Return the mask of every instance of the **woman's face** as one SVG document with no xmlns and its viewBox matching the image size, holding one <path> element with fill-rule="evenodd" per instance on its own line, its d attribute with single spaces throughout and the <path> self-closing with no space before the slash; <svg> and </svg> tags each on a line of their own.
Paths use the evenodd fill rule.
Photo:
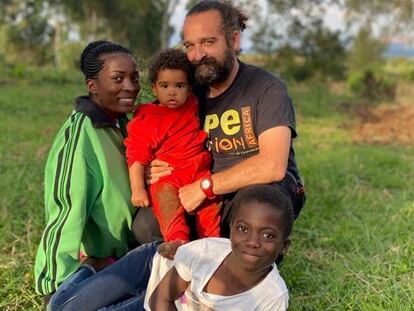
<svg viewBox="0 0 414 311">
<path fill-rule="evenodd" d="M 139 79 L 139 75 L 137 70 L 136 63 L 132 56 L 127 54 L 116 54 L 112 55 L 103 56 L 104 64 L 96 79 L 91 79 L 87 80 L 87 85 L 90 93 L 91 99 L 99 105 L 101 109 L 105 111 L 110 118 L 115 119 L 119 114 L 133 111 L 135 101 L 138 93 L 140 90 Z"/>
</svg>

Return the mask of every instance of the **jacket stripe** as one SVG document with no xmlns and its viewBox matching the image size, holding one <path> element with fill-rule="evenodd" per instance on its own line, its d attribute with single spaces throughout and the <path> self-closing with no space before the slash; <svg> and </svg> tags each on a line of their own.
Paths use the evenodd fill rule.
<svg viewBox="0 0 414 311">
<path fill-rule="evenodd" d="M 58 153 L 58 157 L 54 182 L 53 195 L 54 200 L 59 210 L 59 214 L 47 227 L 44 234 L 42 247 L 45 255 L 45 265 L 38 279 L 38 289 L 42 292 L 52 292 L 56 290 L 56 285 L 55 283 L 57 272 L 56 254 L 60 241 L 61 232 L 67 219 L 71 206 L 71 202 L 69 192 L 71 174 L 74 156 L 83 123 L 86 115 L 76 113 L 71 116 L 71 123 L 65 131 L 65 140 L 62 148 Z M 47 251 L 52 249 L 52 253 Z M 50 286 L 52 288 L 43 288 Z M 50 244 L 48 248 L 47 244 Z"/>
<path fill-rule="evenodd" d="M 37 284 L 39 291 L 46 293 L 51 291 L 46 288 L 44 289 L 42 285 L 48 286 L 50 279 L 50 275 L 46 276 L 46 272 L 50 270 L 47 250 L 48 250 L 47 243 L 50 232 L 59 220 L 62 209 L 61 201 L 54 199 L 59 209 L 59 213 L 57 218 L 52 221 L 45 229 L 43 237 L 42 246 L 45 257 L 45 265 L 38 279 L 38 284 Z M 58 181 L 61 176 L 62 161 L 65 149 L 66 149 L 69 139 L 70 126 L 65 129 L 65 138 L 64 143 L 62 148 L 58 154 L 57 167 L 55 177 L 53 190 L 55 199 L 56 194 L 58 187 Z M 71 124 L 74 122 L 71 118 Z"/>
<path fill-rule="evenodd" d="M 67 177 L 63 180 L 65 183 L 64 185 L 62 181 L 61 190 L 63 195 L 64 192 L 64 198 L 66 199 L 67 209 L 66 213 L 62 222 L 57 229 L 54 247 L 53 247 L 51 256 L 52 260 L 52 279 L 56 281 L 57 269 L 57 251 L 60 241 L 62 231 L 67 220 L 72 206 L 72 201 L 70 195 L 70 190 L 73 167 L 75 152 L 78 142 L 80 135 L 81 128 L 86 115 L 82 114 L 80 119 L 79 124 L 76 128 L 76 133 L 74 139 L 74 145 L 71 149 L 72 153 L 70 156 L 69 165 L 67 171 Z M 53 282 L 53 287 L 57 286 Z M 56 290 L 56 287 L 51 290 Z"/>
</svg>

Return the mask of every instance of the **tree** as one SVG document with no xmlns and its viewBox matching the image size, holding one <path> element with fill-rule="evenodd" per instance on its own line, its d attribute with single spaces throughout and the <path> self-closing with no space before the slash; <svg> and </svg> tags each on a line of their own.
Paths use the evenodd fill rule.
<svg viewBox="0 0 414 311">
<path fill-rule="evenodd" d="M 367 69 L 377 67 L 382 63 L 383 56 L 382 56 L 385 49 L 385 45 L 377 39 L 373 38 L 372 32 L 371 25 L 367 24 L 359 30 L 358 34 L 357 34 L 352 43 L 352 46 L 349 53 L 348 62 L 348 66 L 350 71 Z"/>
<path fill-rule="evenodd" d="M 411 0 L 367 0 L 363 1 L 353 0 L 341 0 L 340 2 L 346 11 L 347 20 L 348 24 L 358 22 L 364 26 L 368 23 L 366 22 L 372 23 L 376 22 L 378 25 L 382 25 L 381 20 L 386 22 L 381 28 L 381 32 L 384 34 L 395 34 L 404 30 L 405 35 L 414 35 L 414 2 Z"/>
<path fill-rule="evenodd" d="M 154 3 L 160 12 L 162 12 L 162 17 L 160 35 L 160 48 L 161 50 L 165 49 L 168 45 L 168 41 L 170 36 L 172 33 L 173 29 L 170 28 L 169 22 L 171 18 L 172 14 L 173 15 L 178 3 L 178 0 L 159 0 L 154 2 Z"/>
<path fill-rule="evenodd" d="M 346 54 L 344 45 L 340 38 L 340 31 L 333 31 L 321 25 L 323 24 L 319 21 L 308 30 L 304 34 L 301 40 L 301 43 L 296 53 L 304 58 L 303 71 L 303 78 L 311 77 L 316 74 L 323 78 L 330 77 L 336 79 L 340 79 L 344 78 Z"/>
<path fill-rule="evenodd" d="M 166 46 L 170 34 L 172 33 L 168 23 L 177 4 L 177 0 L 170 1 L 164 0 L 140 0 L 138 6 L 136 0 L 125 0 L 121 1 L 103 0 L 92 0 L 88 1 L 78 0 L 48 0 L 55 5 L 62 5 L 71 19 L 80 25 L 80 31 L 82 40 L 87 42 L 104 38 L 118 42 L 127 46 L 144 57 L 151 55 L 162 47 Z"/>
<path fill-rule="evenodd" d="M 332 77 L 337 79 L 343 76 L 345 65 L 345 49 L 342 34 L 338 31 L 331 31 L 323 22 L 323 17 L 327 5 L 334 2 L 326 0 L 311 0 L 307 1 L 291 0 L 267 0 L 267 8 L 263 11 L 267 12 L 264 17 L 253 15 L 257 26 L 256 31 L 252 37 L 255 50 L 265 56 L 267 68 L 286 76 L 291 76 L 298 80 L 306 79 L 316 75 L 322 78 Z"/>
<path fill-rule="evenodd" d="M 1 2 L 0 19 L 3 30 L 6 35 L 4 51 L 10 61 L 16 61 L 20 59 L 24 59 L 26 64 L 31 64 L 42 65 L 46 63 L 50 60 L 51 54 L 47 52 L 50 50 L 50 42 L 53 30 L 48 23 L 48 17 L 45 10 L 45 5 L 44 1 L 38 0 L 21 1 L 17 0 L 7 0 Z"/>
<path fill-rule="evenodd" d="M 365 25 L 361 28 L 353 41 L 348 57 L 348 64 L 347 83 L 349 88 L 358 95 L 371 101 L 388 98 L 394 99 L 396 87 L 394 79 L 390 79 L 388 75 L 384 73 L 381 66 L 383 61 L 383 53 L 385 50 L 385 44 L 373 37 L 370 23 Z"/>
</svg>

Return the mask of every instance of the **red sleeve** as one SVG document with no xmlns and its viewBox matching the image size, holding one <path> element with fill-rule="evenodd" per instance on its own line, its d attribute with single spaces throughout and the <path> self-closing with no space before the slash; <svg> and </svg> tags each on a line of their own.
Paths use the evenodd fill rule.
<svg viewBox="0 0 414 311">
<path fill-rule="evenodd" d="M 147 114 L 142 109 L 138 109 L 133 118 L 127 125 L 127 137 L 124 142 L 126 149 L 126 156 L 128 167 L 135 162 L 138 162 L 144 165 L 149 164 L 153 160 L 154 150 L 157 147 L 159 139 L 155 135 L 157 131 L 154 123 L 151 117 L 151 114 Z"/>
</svg>

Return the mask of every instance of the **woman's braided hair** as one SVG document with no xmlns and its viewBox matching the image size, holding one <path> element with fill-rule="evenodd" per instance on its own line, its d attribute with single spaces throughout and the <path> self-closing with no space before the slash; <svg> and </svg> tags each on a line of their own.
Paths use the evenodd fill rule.
<svg viewBox="0 0 414 311">
<path fill-rule="evenodd" d="M 125 54 L 133 56 L 132 55 L 131 51 L 121 45 L 104 40 L 89 43 L 83 51 L 81 55 L 80 62 L 80 67 L 84 75 L 86 80 L 91 79 L 95 79 L 105 63 L 104 55 Z"/>
</svg>

